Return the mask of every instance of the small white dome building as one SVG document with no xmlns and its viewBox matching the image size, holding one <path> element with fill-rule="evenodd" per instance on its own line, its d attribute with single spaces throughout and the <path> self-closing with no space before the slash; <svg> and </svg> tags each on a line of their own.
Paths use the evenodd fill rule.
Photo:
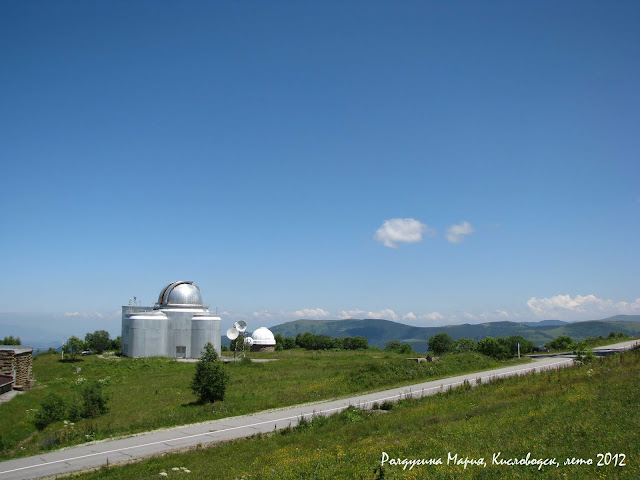
<svg viewBox="0 0 640 480">
<path fill-rule="evenodd" d="M 152 307 L 130 305 L 122 307 L 122 354 L 129 357 L 145 357 L 162 356 L 180 358 L 199 358 L 206 343 L 211 343 L 219 354 L 221 349 L 221 318 L 210 313 L 207 307 L 203 306 L 199 287 L 192 282 L 184 281 L 171 282 L 161 290 L 157 303 Z"/>
<path fill-rule="evenodd" d="M 251 347 L 251 352 L 273 352 L 275 349 L 276 341 L 272 332 L 268 328 L 264 327 L 261 327 L 255 330 L 251 336 L 253 340 L 253 344 Z"/>
</svg>

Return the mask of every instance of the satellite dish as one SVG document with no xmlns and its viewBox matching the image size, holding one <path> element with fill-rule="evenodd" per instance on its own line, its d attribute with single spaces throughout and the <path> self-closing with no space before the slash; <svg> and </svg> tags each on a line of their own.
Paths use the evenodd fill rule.
<svg viewBox="0 0 640 480">
<path fill-rule="evenodd" d="M 252 337 L 246 337 L 244 341 L 247 346 L 249 346 L 249 347 L 253 345 L 254 341 Z"/>
<path fill-rule="evenodd" d="M 245 332 L 247 328 L 247 324 L 244 320 L 240 320 L 240 321 L 235 322 L 234 326 L 237 330 L 237 331 L 241 333 Z"/>
<path fill-rule="evenodd" d="M 234 340 L 239 336 L 239 332 L 238 331 L 235 327 L 232 327 L 228 329 L 226 334 L 228 339 L 233 340 Z"/>
</svg>

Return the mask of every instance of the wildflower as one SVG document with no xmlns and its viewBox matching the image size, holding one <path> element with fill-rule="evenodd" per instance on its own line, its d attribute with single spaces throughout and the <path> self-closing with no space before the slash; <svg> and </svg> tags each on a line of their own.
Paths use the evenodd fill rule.
<svg viewBox="0 0 640 480">
<path fill-rule="evenodd" d="M 180 468 L 178 467 L 174 467 L 173 466 L 172 471 L 180 471 Z"/>
<path fill-rule="evenodd" d="M 163 477 L 167 477 L 168 476 L 167 472 L 162 471 L 162 472 L 159 473 L 159 476 Z"/>
</svg>

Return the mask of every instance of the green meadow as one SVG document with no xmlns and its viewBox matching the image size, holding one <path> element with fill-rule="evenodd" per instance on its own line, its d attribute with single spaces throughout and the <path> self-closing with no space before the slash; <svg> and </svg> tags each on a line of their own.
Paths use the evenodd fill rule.
<svg viewBox="0 0 640 480">
<path fill-rule="evenodd" d="M 500 362 L 476 353 L 447 355 L 437 362 L 420 364 L 407 360 L 405 355 L 373 350 L 361 351 L 310 351 L 296 349 L 268 354 L 250 354 L 254 357 L 277 359 L 267 363 L 252 363 L 238 362 L 225 365 L 231 377 L 224 401 L 211 404 L 198 404 L 189 387 L 195 368 L 195 363 L 184 363 L 164 358 L 134 359 L 113 356 L 102 358 L 94 355 L 81 357 L 71 362 L 61 362 L 57 355 L 46 354 L 34 357 L 35 388 L 0 406 L 0 459 L 12 458 L 91 441 L 180 425 L 199 422 L 343 396 L 512 364 L 519 360 Z M 57 393 L 69 402 L 78 397 L 82 379 L 98 379 L 105 385 L 109 411 L 104 415 L 71 423 L 58 421 L 38 432 L 33 423 L 34 416 L 42 401 L 49 393 Z"/>
<path fill-rule="evenodd" d="M 361 411 L 353 407 L 329 418 L 319 417 L 294 428 L 177 454 L 167 454 L 129 465 L 104 467 L 97 471 L 75 477 L 85 480 L 154 479 L 215 479 L 219 480 L 382 479 L 640 479 L 640 349 L 630 352 L 596 360 L 591 364 L 495 381 L 472 389 L 463 387 L 429 398 L 403 400 L 388 410 Z M 410 461 L 421 461 L 427 464 L 410 467 Z M 385 464 L 379 469 L 386 454 Z"/>
</svg>

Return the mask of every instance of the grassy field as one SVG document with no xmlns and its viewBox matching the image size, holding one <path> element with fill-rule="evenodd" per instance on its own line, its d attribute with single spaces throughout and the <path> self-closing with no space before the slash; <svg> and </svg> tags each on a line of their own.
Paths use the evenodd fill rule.
<svg viewBox="0 0 640 480">
<path fill-rule="evenodd" d="M 636 350 L 620 355 L 611 356 L 588 365 L 501 380 L 480 386 L 472 391 L 464 388 L 424 399 L 402 401 L 389 411 L 361 411 L 353 408 L 327 419 L 319 418 L 295 428 L 178 454 L 165 455 L 127 466 L 104 468 L 94 473 L 77 476 L 84 480 L 157 479 L 162 471 L 170 479 L 186 478 L 232 480 L 367 479 L 636 479 L 640 477 L 640 351 Z M 387 461 L 382 472 L 373 470 L 380 466 L 384 451 L 390 459 L 431 459 L 437 465 L 419 465 L 411 469 Z M 499 460 L 526 459 L 555 460 L 559 466 L 493 464 L 496 453 Z M 594 464 L 567 464 L 567 459 L 580 459 Z M 477 464 L 450 462 L 455 454 L 458 461 L 472 460 Z M 478 465 L 482 458 L 486 466 Z"/>
<path fill-rule="evenodd" d="M 483 370 L 516 362 L 498 362 L 476 353 L 444 356 L 439 362 L 418 364 L 407 360 L 403 355 L 376 351 L 306 351 L 298 349 L 259 356 L 279 360 L 267 363 L 235 363 L 226 365 L 231 377 L 224 402 L 202 405 L 198 404 L 189 387 L 196 365 L 160 358 L 146 359 L 88 356 L 79 358 L 74 362 L 61 362 L 57 355 L 40 355 L 34 359 L 35 388 L 0 406 L 0 460 L 100 439 L 255 412 L 264 410 L 333 398 L 467 372 Z M 103 380 L 109 399 L 109 412 L 97 418 L 70 423 L 56 422 L 40 432 L 33 425 L 34 415 L 44 397 L 51 391 L 70 399 L 78 395 L 78 386 L 82 378 Z"/>
</svg>

